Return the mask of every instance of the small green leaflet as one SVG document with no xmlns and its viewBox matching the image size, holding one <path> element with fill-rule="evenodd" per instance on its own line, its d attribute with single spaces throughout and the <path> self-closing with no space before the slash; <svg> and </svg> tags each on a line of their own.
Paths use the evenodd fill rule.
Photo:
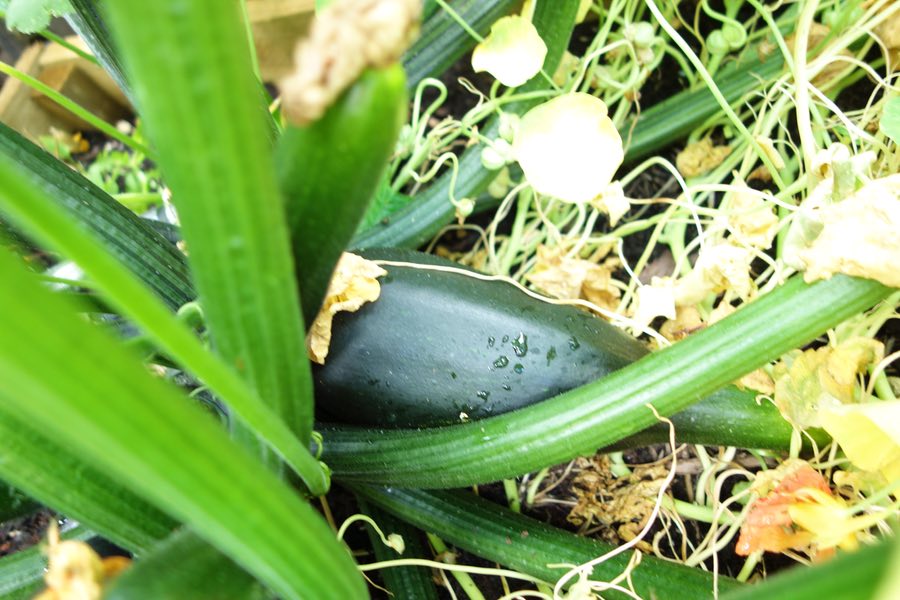
<svg viewBox="0 0 900 600">
<path fill-rule="evenodd" d="M 25 33 L 34 33 L 46 29 L 52 17 L 62 16 L 73 10 L 68 0 L 0 0 L 0 10 L 4 10 L 6 23 L 9 29 Z"/>
<path fill-rule="evenodd" d="M 883 133 L 896 143 L 900 143 L 900 97 L 893 97 L 885 103 L 879 127 Z"/>
</svg>

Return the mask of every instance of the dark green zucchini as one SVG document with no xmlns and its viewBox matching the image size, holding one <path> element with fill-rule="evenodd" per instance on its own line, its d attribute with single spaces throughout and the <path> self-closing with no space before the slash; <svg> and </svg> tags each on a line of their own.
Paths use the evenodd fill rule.
<svg viewBox="0 0 900 600">
<path fill-rule="evenodd" d="M 334 320 L 333 338 L 325 365 L 314 372 L 319 416 L 340 422 L 389 427 L 439 425 L 500 414 L 538 402 L 597 379 L 636 360 L 648 352 L 642 344 L 605 321 L 573 307 L 552 305 L 531 297 L 507 282 L 480 280 L 467 275 L 406 267 L 384 266 L 389 274 L 381 278 L 381 297 L 354 313 L 339 313 Z M 400 249 L 381 249 L 362 252 L 366 258 L 455 267 L 455 263 L 428 255 Z"/>
</svg>

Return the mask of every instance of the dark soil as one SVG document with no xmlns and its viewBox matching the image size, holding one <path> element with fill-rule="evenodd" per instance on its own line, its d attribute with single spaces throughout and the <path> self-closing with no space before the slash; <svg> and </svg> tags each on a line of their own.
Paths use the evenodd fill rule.
<svg viewBox="0 0 900 600">
<path fill-rule="evenodd" d="M 42 540 L 51 521 L 56 515 L 47 508 L 41 508 L 35 512 L 22 518 L 0 523 L 0 557 L 31 547 Z"/>
</svg>

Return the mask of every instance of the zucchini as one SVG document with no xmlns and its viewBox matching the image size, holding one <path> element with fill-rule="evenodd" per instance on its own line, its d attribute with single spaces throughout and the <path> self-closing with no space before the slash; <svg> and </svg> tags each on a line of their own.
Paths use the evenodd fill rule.
<svg viewBox="0 0 900 600">
<path fill-rule="evenodd" d="M 323 299 L 334 267 L 365 213 L 394 149 L 399 131 L 406 118 L 406 80 L 402 66 L 396 64 L 382 69 L 369 69 L 316 121 L 304 126 L 287 126 L 278 142 L 275 156 L 276 170 L 285 201 L 305 320 L 308 326 L 315 317 Z"/>
<path fill-rule="evenodd" d="M 606 322 L 574 307 L 551 305 L 527 295 L 507 282 L 479 280 L 462 274 L 406 267 L 384 266 L 389 274 L 381 278 L 381 296 L 355 313 L 338 313 L 334 319 L 332 340 L 326 364 L 314 371 L 317 405 L 324 415 L 340 422 L 380 426 L 424 426 L 460 422 L 460 418 L 479 419 L 521 408 L 600 378 L 642 357 L 647 351 L 641 343 Z M 367 258 L 460 268 L 456 264 L 437 257 L 399 249 L 377 249 L 361 253 Z"/>
<path fill-rule="evenodd" d="M 643 344 L 600 319 L 573 307 L 548 304 L 525 294 L 508 283 L 471 278 L 461 274 L 385 265 L 388 275 L 381 278 L 381 296 L 355 313 L 339 313 L 335 316 L 330 351 L 325 365 L 313 368 L 319 417 L 338 423 L 383 427 L 420 427 L 457 423 L 462 412 L 471 420 L 502 414 L 536 403 L 598 379 L 648 354 Z M 788 450 L 793 430 L 771 402 L 755 403 L 756 392 L 729 385 L 672 417 L 680 442 Z M 361 252 L 368 259 L 408 262 L 465 269 L 459 265 L 437 257 L 401 249 L 378 249 Z M 658 424 L 616 443 L 610 450 L 667 442 L 668 426 Z M 809 432 L 819 444 L 829 440 L 820 429 Z"/>
</svg>

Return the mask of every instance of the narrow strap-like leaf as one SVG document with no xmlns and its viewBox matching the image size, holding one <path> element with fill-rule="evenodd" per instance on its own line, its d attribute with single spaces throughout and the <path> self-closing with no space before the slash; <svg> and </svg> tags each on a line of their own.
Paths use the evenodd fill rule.
<svg viewBox="0 0 900 600">
<path fill-rule="evenodd" d="M 566 568 L 550 568 L 552 564 L 580 565 L 599 557 L 612 550 L 612 546 L 556 528 L 483 499 L 469 492 L 409 490 L 360 486 L 354 488 L 359 495 L 406 521 L 474 554 L 552 583 L 566 573 Z M 630 577 L 640 597 L 673 600 L 691 600 L 703 597 L 712 597 L 713 574 L 645 555 Z M 630 553 L 623 553 L 595 566 L 589 577 L 596 581 L 610 581 L 627 569 Z M 719 577 L 719 588 L 723 590 L 736 587 L 736 582 L 726 577 Z"/>
<path fill-rule="evenodd" d="M 2 404 L 0 411 L 0 478 L 16 485 L 33 497 L 55 510 L 74 519 L 121 546 L 133 552 L 143 552 L 168 535 L 178 523 L 119 484 L 107 474 L 77 459 L 46 434 L 42 434 L 23 420 L 12 415 Z"/>
<path fill-rule="evenodd" d="M 123 68 L 115 50 L 107 28 L 98 9 L 97 0 L 70 0 L 73 11 L 66 16 L 66 20 L 78 34 L 114 81 L 128 98 L 133 102 L 133 93 L 126 80 Z"/>
<path fill-rule="evenodd" d="M 155 144 L 161 169 L 173 193 L 189 255 L 192 273 L 217 352 L 244 375 L 260 397 L 281 415 L 304 444 L 309 442 L 313 414 L 310 372 L 305 350 L 304 333 L 283 207 L 274 172 L 271 143 L 267 126 L 268 112 L 255 79 L 238 0 L 158 0 L 151 2 L 107 0 L 102 5 L 134 90 L 150 138 Z"/>
<path fill-rule="evenodd" d="M 0 391 L 5 409 L 53 439 L 73 456 L 101 471 L 187 525 L 285 598 L 337 597 L 354 599 L 364 595 L 364 586 L 348 551 L 337 542 L 324 520 L 287 485 L 231 441 L 211 417 L 172 386 L 150 374 L 136 355 L 74 313 L 65 301 L 46 290 L 6 251 L 0 253 L 0 278 L 11 292 L 0 295 Z M 68 484 L 67 478 L 57 482 L 61 487 Z"/>
<path fill-rule="evenodd" d="M 137 560 L 104 591 L 104 600 L 136 600 L 144 598 L 190 598 L 194 600 L 260 600 L 264 597 L 262 588 L 250 575 L 189 529 L 183 529 L 173 534 L 158 544 L 148 553 Z"/>
<path fill-rule="evenodd" d="M 367 524 L 366 529 L 377 561 L 384 561 L 413 558 L 418 559 L 429 558 L 422 541 L 423 532 L 376 505 L 368 503 L 362 496 L 357 496 L 360 511 L 372 518 L 386 536 L 395 534 L 402 537 L 404 546 L 403 554 L 399 554 L 394 548 L 387 547 L 372 527 Z M 395 600 L 437 600 L 438 596 L 431 570 L 420 566 L 403 566 L 383 569 L 380 573 L 385 586 Z"/>
<path fill-rule="evenodd" d="M 122 261 L 132 272 L 140 278 L 173 310 L 195 298 L 184 256 L 172 245 L 155 232 L 141 219 L 88 180 L 4 124 L 0 123 L 0 154 L 17 163 L 19 171 L 28 174 L 36 187 L 44 190 L 67 214 L 70 220 L 80 223 L 102 241 L 107 250 Z"/>
<path fill-rule="evenodd" d="M 871 600 L 888 572 L 892 552 L 891 545 L 898 547 L 897 543 L 883 542 L 855 551 L 844 553 L 834 559 L 811 566 L 798 565 L 753 585 L 749 585 L 721 596 L 722 600 L 818 600 L 822 599 L 845 600 Z"/>
<path fill-rule="evenodd" d="M 864 310 L 886 297 L 891 291 L 877 282 L 840 275 L 809 285 L 797 277 L 711 327 L 597 381 L 533 406 L 499 416 L 464 424 L 432 429 L 384 431 L 337 430 L 324 432 L 325 458 L 336 478 L 422 488 L 457 487 L 515 476 L 591 453 L 657 423 L 649 403 L 663 415 L 671 415 L 791 349 L 799 347 L 845 319 Z"/>
<path fill-rule="evenodd" d="M 87 232 L 68 216 L 39 185 L 33 185 L 33 178 L 27 173 L 17 172 L 6 156 L 0 156 L 0 206 L 25 229 L 47 244 L 60 250 L 79 264 L 91 278 L 93 282 L 123 314 L 132 318 L 158 345 L 220 395 L 224 401 L 300 475 L 314 494 L 322 494 L 327 490 L 328 481 L 319 464 L 275 412 L 263 403 L 236 374 L 233 369 L 204 348 L 198 338 L 159 301 Z"/>
</svg>

